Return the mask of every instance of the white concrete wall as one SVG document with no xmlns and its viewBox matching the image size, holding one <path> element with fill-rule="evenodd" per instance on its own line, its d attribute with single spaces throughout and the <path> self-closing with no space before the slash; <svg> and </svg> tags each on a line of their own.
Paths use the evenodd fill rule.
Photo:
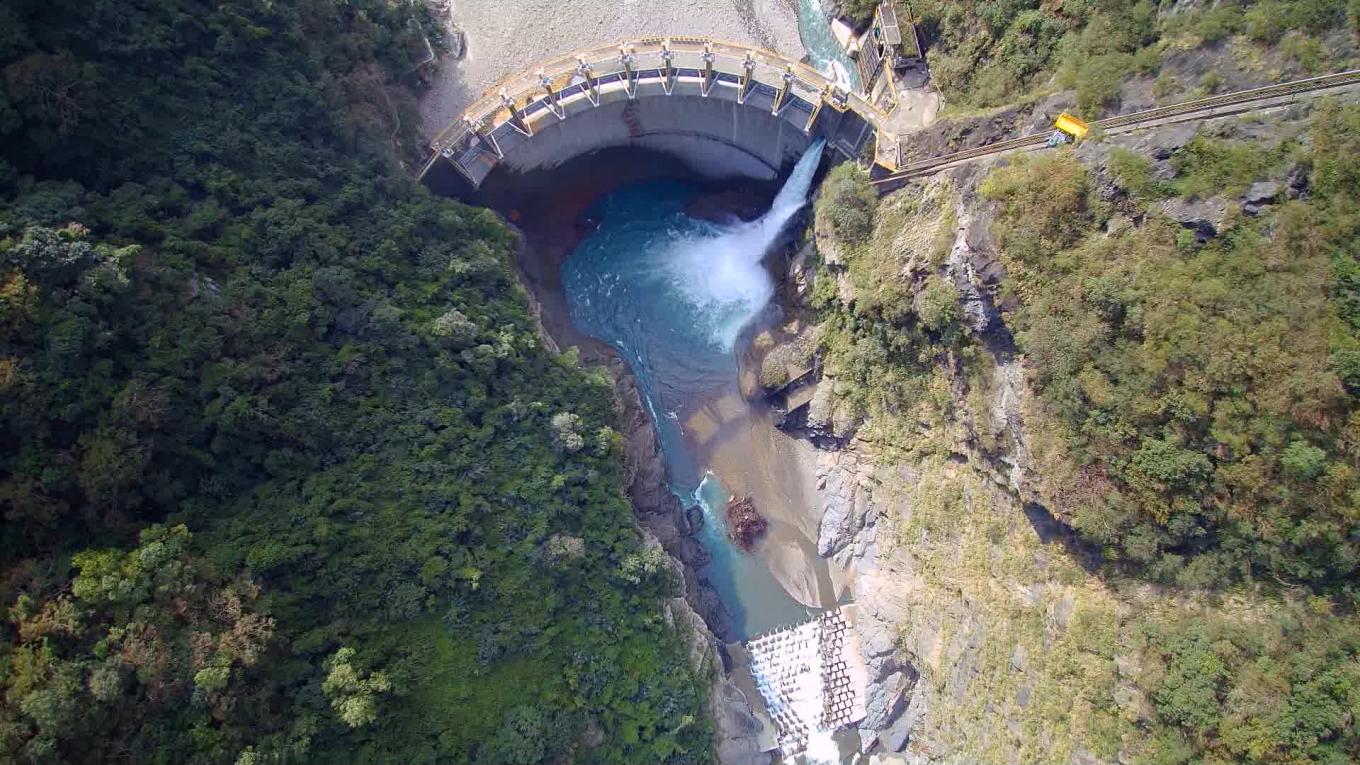
<svg viewBox="0 0 1360 765">
<path fill-rule="evenodd" d="M 773 179 L 781 167 L 796 160 L 810 143 L 810 138 L 795 126 L 760 109 L 715 97 L 686 96 L 677 94 L 606 102 L 597 107 L 581 108 L 562 122 L 553 117 L 536 122 L 534 136 L 508 152 L 503 165 L 519 171 L 550 167 L 598 148 L 632 145 L 663 151 L 683 160 L 695 173 L 708 178 L 747 177 L 761 179 Z M 624 112 L 628 105 L 641 135 L 633 137 Z"/>
</svg>

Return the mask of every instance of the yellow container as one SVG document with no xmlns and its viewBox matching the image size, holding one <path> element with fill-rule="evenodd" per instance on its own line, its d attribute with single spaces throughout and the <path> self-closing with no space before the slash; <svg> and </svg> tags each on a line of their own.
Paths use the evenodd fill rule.
<svg viewBox="0 0 1360 765">
<path fill-rule="evenodd" d="M 1089 126 L 1078 118 L 1063 111 L 1058 117 L 1055 122 L 1055 128 L 1075 139 L 1081 139 L 1089 132 Z"/>
</svg>

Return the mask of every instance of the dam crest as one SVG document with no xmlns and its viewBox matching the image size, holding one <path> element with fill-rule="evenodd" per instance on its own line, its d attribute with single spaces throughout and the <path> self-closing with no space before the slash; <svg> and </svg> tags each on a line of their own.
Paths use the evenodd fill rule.
<svg viewBox="0 0 1360 765">
<path fill-rule="evenodd" d="M 682 159 L 698 174 L 709 177 L 741 176 L 770 179 L 820 137 L 830 150 L 854 159 L 870 144 L 895 147 L 895 140 L 876 140 L 888 115 L 860 94 L 849 91 L 808 66 L 757 48 L 702 38 L 642 38 L 544 62 L 533 71 L 515 75 L 489 90 L 431 142 L 432 155 L 421 175 L 442 157 L 473 190 L 498 166 L 521 172 L 552 167 L 597 149 L 614 146 L 635 146 L 660 150 Z"/>
</svg>

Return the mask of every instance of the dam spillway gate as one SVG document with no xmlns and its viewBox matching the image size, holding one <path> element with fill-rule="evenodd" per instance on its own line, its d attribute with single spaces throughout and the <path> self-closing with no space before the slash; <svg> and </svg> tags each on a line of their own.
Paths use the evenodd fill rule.
<svg viewBox="0 0 1360 765">
<path fill-rule="evenodd" d="M 646 38 L 562 57 L 510 78 L 488 91 L 430 143 L 433 153 L 423 172 L 443 157 L 474 190 L 499 165 L 522 169 L 553 166 L 600 147 L 647 143 L 648 138 L 671 142 L 703 142 L 725 146 L 754 158 L 771 174 L 799 154 L 818 137 L 826 139 L 828 147 L 848 158 L 858 157 L 871 142 L 884 147 L 897 145 L 879 134 L 886 115 L 861 95 L 844 89 L 804 64 L 756 48 L 702 38 Z"/>
</svg>

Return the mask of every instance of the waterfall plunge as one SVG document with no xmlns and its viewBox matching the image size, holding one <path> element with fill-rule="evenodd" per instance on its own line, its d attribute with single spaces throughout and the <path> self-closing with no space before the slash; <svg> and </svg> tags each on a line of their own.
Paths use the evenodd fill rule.
<svg viewBox="0 0 1360 765">
<path fill-rule="evenodd" d="M 673 276 L 685 299 L 705 321 L 711 342 L 725 351 L 731 350 L 741 329 L 767 302 L 773 294 L 773 283 L 760 262 L 780 235 L 785 225 L 804 205 L 820 160 L 825 142 L 819 138 L 804 153 L 776 197 L 769 211 L 757 220 L 719 227 L 711 233 L 674 242 L 667 254 Z"/>
</svg>

